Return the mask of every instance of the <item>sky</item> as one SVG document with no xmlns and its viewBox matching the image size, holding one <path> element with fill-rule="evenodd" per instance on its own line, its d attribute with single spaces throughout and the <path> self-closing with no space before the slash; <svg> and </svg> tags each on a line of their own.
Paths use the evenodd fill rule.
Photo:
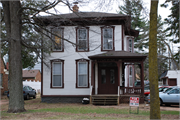
<svg viewBox="0 0 180 120">
<path fill-rule="evenodd" d="M 123 5 L 123 0 L 111 0 L 112 1 L 114 1 L 109 3 L 106 1 L 110 1 L 110 0 L 104 0 L 105 1 L 105 5 L 104 3 L 100 4 L 99 5 L 99 0 L 92 0 L 90 1 L 94 1 L 90 3 L 81 2 L 80 1 L 78 5 L 79 7 L 79 11 L 84 12 L 88 12 L 93 11 L 100 12 L 117 13 L 118 9 L 119 10 L 118 6 L 121 5 Z M 168 8 L 164 8 L 160 7 L 160 3 L 161 4 L 165 2 L 165 0 L 159 0 L 158 9 L 158 14 L 160 14 L 163 18 L 167 17 L 170 13 L 169 6 Z M 67 13 L 71 13 L 71 11 L 68 7 L 63 5 L 64 4 L 61 4 L 56 7 L 56 10 L 57 8 L 59 14 Z M 148 13 L 150 10 L 150 1 L 152 0 L 143 0 L 144 4 L 144 6 L 148 9 Z M 102 0 L 100 0 L 102 1 L 104 1 Z"/>
</svg>

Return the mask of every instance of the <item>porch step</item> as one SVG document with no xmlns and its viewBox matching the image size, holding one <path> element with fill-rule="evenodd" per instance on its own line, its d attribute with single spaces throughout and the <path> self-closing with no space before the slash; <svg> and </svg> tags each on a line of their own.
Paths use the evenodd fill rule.
<svg viewBox="0 0 180 120">
<path fill-rule="evenodd" d="M 92 104 L 95 105 L 117 105 L 118 103 L 118 96 L 110 96 L 104 95 L 106 96 L 100 95 L 101 96 L 96 95 L 94 96 L 92 96 Z"/>
</svg>

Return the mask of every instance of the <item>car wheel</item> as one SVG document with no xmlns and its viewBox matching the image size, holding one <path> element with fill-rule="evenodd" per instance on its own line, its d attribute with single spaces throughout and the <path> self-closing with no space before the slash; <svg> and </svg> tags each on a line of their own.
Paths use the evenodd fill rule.
<svg viewBox="0 0 180 120">
<path fill-rule="evenodd" d="M 29 98 L 29 94 L 27 94 L 26 99 L 27 100 L 29 100 L 30 96 Z"/>
<path fill-rule="evenodd" d="M 160 106 L 162 106 L 163 102 L 160 98 Z"/>
<path fill-rule="evenodd" d="M 36 97 L 36 93 L 33 97 L 34 100 Z"/>
</svg>

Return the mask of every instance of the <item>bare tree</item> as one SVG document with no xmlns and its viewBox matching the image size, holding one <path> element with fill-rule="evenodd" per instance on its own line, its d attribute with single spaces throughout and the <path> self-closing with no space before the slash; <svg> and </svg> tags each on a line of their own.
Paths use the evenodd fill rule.
<svg viewBox="0 0 180 120">
<path fill-rule="evenodd" d="M 150 107 L 150 119 L 160 119 L 160 108 L 159 99 L 158 82 L 158 73 L 157 56 L 157 16 L 158 0 L 151 0 L 150 15 L 150 26 L 149 43 L 149 72 L 150 88 L 151 94 L 150 98 L 151 102 Z"/>
<path fill-rule="evenodd" d="M 54 35 L 70 43 L 71 44 L 76 45 L 76 44 L 58 35 L 53 33 L 48 29 L 44 27 L 41 26 L 43 26 L 41 21 L 37 22 L 34 21 L 39 19 L 38 18 L 41 12 L 43 12 L 50 15 L 56 16 L 56 14 L 48 11 L 51 9 L 53 9 L 58 13 L 56 9 L 55 8 L 58 4 L 62 4 L 68 7 L 71 11 L 72 4 L 74 0 L 71 1 L 67 0 L 55 0 L 51 1 L 45 0 L 46 2 L 45 6 L 37 7 L 27 6 L 23 6 L 23 2 L 22 0 L 19 0 L 15 1 L 1 1 L 3 7 L 3 11 L 4 15 L 2 20 L 5 22 L 6 38 L 0 41 L 7 41 L 8 43 L 9 65 L 9 93 L 10 95 L 8 112 L 13 113 L 26 111 L 24 107 L 24 101 L 22 93 L 23 93 L 22 76 L 22 46 L 28 49 L 33 49 L 38 56 L 42 59 L 42 55 L 41 50 L 43 50 L 43 52 L 50 53 L 49 44 L 47 43 L 42 43 L 42 39 L 40 36 L 38 39 L 28 38 L 28 39 L 22 35 L 22 29 L 23 25 L 27 25 L 32 31 L 30 32 L 36 32 L 40 34 L 49 38 L 53 44 L 57 44 L 56 43 L 51 37 L 51 35 Z M 99 0 L 96 5 L 99 5 L 104 6 L 114 1 L 115 0 Z M 90 0 L 85 0 L 85 3 L 90 3 Z M 76 0 L 77 2 L 81 2 L 82 1 Z"/>
</svg>

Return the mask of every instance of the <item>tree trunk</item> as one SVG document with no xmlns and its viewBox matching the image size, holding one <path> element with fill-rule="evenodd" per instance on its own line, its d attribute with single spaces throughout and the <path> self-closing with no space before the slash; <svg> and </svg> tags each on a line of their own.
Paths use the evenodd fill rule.
<svg viewBox="0 0 180 120">
<path fill-rule="evenodd" d="M 150 89 L 151 93 L 150 98 L 150 119 L 160 119 L 160 106 L 159 99 L 158 82 L 158 73 L 157 56 L 157 16 L 158 0 L 157 1 L 151 0 L 150 17 L 150 26 L 149 43 L 149 71 Z"/>
<path fill-rule="evenodd" d="M 20 7 L 21 9 L 20 1 L 3 1 L 3 8 L 5 16 L 4 20 L 5 20 L 6 29 L 8 38 L 9 46 L 9 96 L 10 94 L 9 101 L 9 105 L 8 112 L 16 113 L 25 111 L 24 106 L 23 90 L 22 79 L 22 70 L 21 51 L 21 14 Z"/>
</svg>

